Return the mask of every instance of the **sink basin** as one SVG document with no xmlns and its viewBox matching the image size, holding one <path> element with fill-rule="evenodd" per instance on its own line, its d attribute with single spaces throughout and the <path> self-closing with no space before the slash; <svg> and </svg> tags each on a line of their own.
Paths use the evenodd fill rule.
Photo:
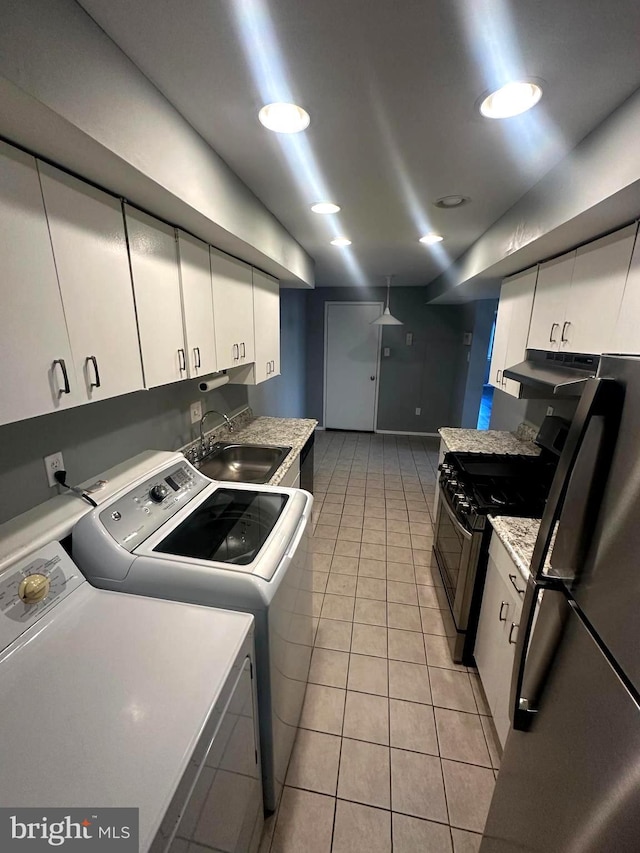
<svg viewBox="0 0 640 853">
<path fill-rule="evenodd" d="M 217 443 L 209 454 L 197 463 L 196 467 L 206 476 L 215 480 L 265 484 L 272 477 L 291 449 L 291 447 L 225 443 Z"/>
</svg>

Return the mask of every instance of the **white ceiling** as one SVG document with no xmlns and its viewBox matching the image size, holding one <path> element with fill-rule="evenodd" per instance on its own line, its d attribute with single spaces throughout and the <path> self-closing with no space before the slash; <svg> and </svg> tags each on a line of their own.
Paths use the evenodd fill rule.
<svg viewBox="0 0 640 853">
<path fill-rule="evenodd" d="M 246 183 L 315 260 L 318 286 L 382 283 L 385 274 L 394 274 L 394 285 L 425 285 L 465 250 L 531 186 L 640 85 L 640 4 L 635 0 L 329 0 L 113 0 L 80 0 L 81 4 Z M 512 78 L 541 78 L 545 92 L 541 103 L 526 115 L 500 122 L 481 118 L 476 107 L 479 96 Z M 259 107 L 273 100 L 293 100 L 309 110 L 312 125 L 304 133 L 286 137 L 266 131 L 256 120 Z M 472 204 L 458 210 L 438 210 L 431 201 L 447 193 L 471 196 Z M 336 218 L 311 214 L 309 205 L 324 195 L 343 207 Z M 416 239 L 426 230 L 440 231 L 447 239 L 435 249 L 422 246 Z M 340 232 L 354 243 L 347 251 L 328 244 Z"/>
</svg>

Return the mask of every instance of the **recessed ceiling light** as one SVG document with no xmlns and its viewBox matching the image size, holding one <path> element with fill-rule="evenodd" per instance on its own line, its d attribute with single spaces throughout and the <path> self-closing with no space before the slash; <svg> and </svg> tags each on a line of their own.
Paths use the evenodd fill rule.
<svg viewBox="0 0 640 853">
<path fill-rule="evenodd" d="M 542 95 L 542 87 L 536 83 L 527 81 L 509 83 L 489 95 L 482 100 L 479 109 L 483 116 L 496 119 L 515 116 L 525 112 L 537 104 Z"/>
<path fill-rule="evenodd" d="M 339 212 L 341 208 L 337 205 L 331 202 L 319 202 L 312 205 L 311 209 L 314 213 L 321 214 L 333 214 Z"/>
<path fill-rule="evenodd" d="M 449 209 L 459 207 L 470 202 L 471 198 L 460 195 L 449 195 L 436 199 L 433 203 L 437 208 Z"/>
<path fill-rule="evenodd" d="M 431 232 L 419 238 L 419 242 L 428 245 L 432 245 L 443 241 L 443 236 L 433 232 Z"/>
<path fill-rule="evenodd" d="M 336 238 L 330 241 L 333 246 L 343 247 L 351 245 L 351 241 L 347 238 Z"/>
<path fill-rule="evenodd" d="M 280 133 L 295 133 L 306 129 L 310 122 L 310 116 L 303 108 L 295 104 L 287 103 L 272 103 L 262 107 L 258 115 L 260 122 L 268 129 Z"/>
</svg>

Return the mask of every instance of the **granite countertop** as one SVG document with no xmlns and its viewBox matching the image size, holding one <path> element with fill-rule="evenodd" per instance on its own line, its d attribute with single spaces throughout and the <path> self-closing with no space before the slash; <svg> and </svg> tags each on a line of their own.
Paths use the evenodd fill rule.
<svg viewBox="0 0 640 853">
<path fill-rule="evenodd" d="M 291 446 L 292 449 L 271 479 L 268 485 L 278 485 L 295 460 L 299 455 L 308 439 L 313 434 L 318 422 L 313 419 L 279 418 L 269 417 L 257 417 L 241 428 L 238 432 L 227 434 L 224 440 L 247 444 L 277 445 Z"/>
<path fill-rule="evenodd" d="M 489 520 L 493 527 L 497 536 L 504 545 L 524 579 L 528 580 L 530 573 L 529 568 L 540 525 L 540 519 L 499 516 L 489 516 Z M 550 570 L 550 557 L 553 547 L 553 539 L 545 563 L 545 572 Z"/>
<path fill-rule="evenodd" d="M 498 430 L 480 430 L 443 427 L 437 430 L 450 452 L 476 452 L 536 456 L 540 454 L 540 448 L 535 445 L 526 432 L 513 432 Z"/>
</svg>

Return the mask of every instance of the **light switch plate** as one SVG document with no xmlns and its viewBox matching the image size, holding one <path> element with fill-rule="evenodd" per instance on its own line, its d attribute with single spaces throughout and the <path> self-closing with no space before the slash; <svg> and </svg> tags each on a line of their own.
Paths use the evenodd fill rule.
<svg viewBox="0 0 640 853">
<path fill-rule="evenodd" d="M 421 407 L 416 407 L 415 410 L 415 414 L 416 416 L 420 416 L 421 414 Z"/>
<path fill-rule="evenodd" d="M 383 356 L 385 357 L 389 357 L 390 355 L 390 348 L 388 347 L 384 347 L 383 350 Z"/>
<path fill-rule="evenodd" d="M 553 406 L 548 406 L 546 411 L 546 415 L 549 416 L 553 415 L 554 411 L 554 410 Z"/>
<path fill-rule="evenodd" d="M 406 345 L 408 346 L 412 346 L 413 340 L 413 333 L 407 331 L 406 336 Z"/>
<path fill-rule="evenodd" d="M 202 405 L 201 401 L 196 401 L 191 404 L 190 409 L 191 423 L 194 424 L 198 423 L 202 417 Z"/>
</svg>

